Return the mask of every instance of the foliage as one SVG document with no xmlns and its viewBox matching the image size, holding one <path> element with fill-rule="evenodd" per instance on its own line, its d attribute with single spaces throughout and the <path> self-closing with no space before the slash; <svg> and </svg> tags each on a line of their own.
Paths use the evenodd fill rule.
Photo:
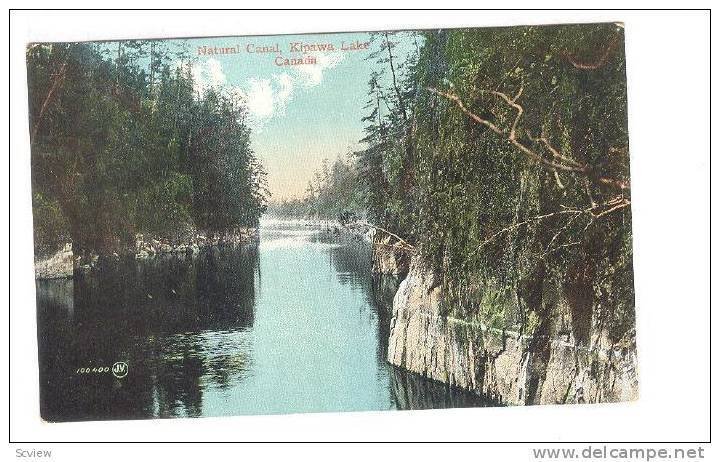
<svg viewBox="0 0 720 462">
<path fill-rule="evenodd" d="M 390 65 L 393 34 L 383 35 L 385 55 L 377 64 L 394 75 L 383 80 L 374 73 L 369 83 L 365 148 L 358 156 L 369 217 L 377 224 L 405 237 L 419 247 L 425 260 L 440 274 L 449 297 L 448 312 L 464 318 L 479 318 L 499 327 L 540 328 L 550 321 L 551 309 L 565 299 L 573 316 L 571 329 L 579 341 L 586 342 L 591 322 L 597 322 L 617 340 L 633 325 L 632 263 L 625 76 L 622 27 L 610 24 L 424 31 L 416 57 L 412 55 L 403 68 Z"/>
<path fill-rule="evenodd" d="M 58 202 L 54 200 L 50 200 L 40 193 L 33 194 L 33 206 L 35 226 L 34 227 L 34 240 L 36 243 L 36 250 L 39 255 L 49 255 L 61 248 L 65 243 L 70 241 L 69 231 L 69 225 L 59 206 Z"/>
<path fill-rule="evenodd" d="M 33 190 L 35 195 L 35 227 L 39 232 L 38 251 L 50 250 L 53 237 L 68 234 L 76 251 L 108 252 L 120 250 L 132 244 L 136 233 L 149 233 L 162 237 L 171 237 L 197 229 L 212 231 L 238 226 L 255 226 L 264 209 L 267 196 L 264 170 L 252 152 L 242 103 L 217 91 L 196 89 L 187 53 L 181 49 L 171 50 L 160 41 L 131 41 L 110 43 L 31 44 L 27 50 Z M 52 218 L 45 212 L 48 202 L 56 208 Z"/>
</svg>

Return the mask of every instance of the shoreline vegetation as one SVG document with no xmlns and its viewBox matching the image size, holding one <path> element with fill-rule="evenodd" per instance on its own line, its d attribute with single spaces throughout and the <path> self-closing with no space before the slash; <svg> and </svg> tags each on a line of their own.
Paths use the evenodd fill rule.
<svg viewBox="0 0 720 462">
<path fill-rule="evenodd" d="M 394 294 L 387 361 L 407 370 L 511 404 L 604 402 L 636 399 L 638 394 L 631 226 L 631 202 L 623 25 L 611 23 L 370 33 L 369 69 L 362 147 L 321 164 L 302 197 L 270 202 L 263 169 L 251 150 L 243 105 L 218 92 L 195 93 L 186 55 L 175 56 L 182 64 L 174 68 L 159 42 L 32 45 L 28 48 L 36 257 L 71 241 L 79 253 L 111 254 L 135 246 L 138 233 L 170 240 L 199 228 L 218 233 L 234 228 L 257 228 L 261 215 L 336 221 L 346 230 L 362 222 L 383 232 L 372 232 L 374 276 L 385 279 Z M 412 50 L 400 58 L 400 41 Z"/>
<path fill-rule="evenodd" d="M 251 147 L 246 107 L 236 97 L 221 90 L 198 86 L 192 71 L 193 62 L 188 49 L 152 39 L 114 42 L 31 44 L 27 48 L 35 253 L 36 261 L 53 255 L 70 241 L 75 256 L 126 254 L 136 248 L 137 235 L 150 236 L 161 242 L 190 242 L 199 229 L 205 237 L 240 229 L 256 227 L 269 199 L 265 171 Z"/>
</svg>

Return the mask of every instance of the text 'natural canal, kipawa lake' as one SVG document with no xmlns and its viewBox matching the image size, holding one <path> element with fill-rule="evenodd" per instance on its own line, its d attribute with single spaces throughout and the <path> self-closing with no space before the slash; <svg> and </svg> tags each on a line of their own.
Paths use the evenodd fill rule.
<svg viewBox="0 0 720 462">
<path fill-rule="evenodd" d="M 358 237 L 332 231 L 318 224 L 265 219 L 261 225 L 259 242 L 245 245 L 208 248 L 196 256 L 171 255 L 142 260 L 127 259 L 105 262 L 73 279 L 37 281 L 41 414 L 48 421 L 116 419 L 399 409 L 416 409 L 483 405 L 478 397 L 394 368 L 385 361 L 392 300 L 381 300 L 373 286 L 370 245 Z M 113 375 L 112 365 L 125 362 L 127 369 Z"/>
</svg>

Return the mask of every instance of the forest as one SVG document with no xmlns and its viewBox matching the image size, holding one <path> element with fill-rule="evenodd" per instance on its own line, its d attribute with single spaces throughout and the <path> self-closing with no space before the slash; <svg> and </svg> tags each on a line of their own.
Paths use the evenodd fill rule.
<svg viewBox="0 0 720 462">
<path fill-rule="evenodd" d="M 177 239 L 198 231 L 209 232 L 256 226 L 269 197 L 263 168 L 250 146 L 250 130 L 246 123 L 246 110 L 242 102 L 219 90 L 195 88 L 188 51 L 157 41 L 121 41 L 109 43 L 74 43 L 30 44 L 27 49 L 27 59 L 34 223 L 36 256 L 48 255 L 70 241 L 76 254 L 121 252 L 135 244 L 135 235 L 145 233 L 158 238 Z"/>
<path fill-rule="evenodd" d="M 383 33 L 373 34 L 373 51 L 368 57 L 375 70 L 368 81 L 364 147 L 338 169 L 321 168 L 304 199 L 284 204 L 287 211 L 308 215 L 332 217 L 349 209 L 405 239 L 439 275 L 449 298 L 446 314 L 464 319 L 478 319 L 494 327 L 532 331 L 548 319 L 555 299 L 566 298 L 572 308 L 575 338 L 587 343 L 591 316 L 598 318 L 613 341 L 620 341 L 634 324 L 628 142 L 623 27 L 615 24 L 600 24 Z M 393 51 L 402 35 L 412 34 L 417 51 L 402 62 Z M 355 177 L 351 193 L 342 175 Z M 342 183 L 343 193 L 334 191 Z"/>
<path fill-rule="evenodd" d="M 623 25 L 603 24 L 372 33 L 367 60 L 370 68 L 360 149 L 324 163 L 307 186 L 305 197 L 272 204 L 273 214 L 331 219 L 359 217 L 402 238 L 437 273 L 448 296 L 447 316 L 479 320 L 492 326 L 531 331 L 549 319 L 547 310 L 561 297 L 570 303 L 575 338 L 587 343 L 590 318 L 599 319 L 613 342 L 620 341 L 634 324 L 627 109 Z M 151 40 L 113 43 L 35 44 L 27 48 L 36 253 L 46 253 L 71 240 L 75 251 L 112 252 L 131 244 L 137 232 L 163 236 L 257 225 L 270 200 L 263 168 L 251 148 L 244 104 L 219 91 L 196 91 L 187 53 Z M 401 40 L 415 45 L 401 56 L 397 48 Z"/>
</svg>

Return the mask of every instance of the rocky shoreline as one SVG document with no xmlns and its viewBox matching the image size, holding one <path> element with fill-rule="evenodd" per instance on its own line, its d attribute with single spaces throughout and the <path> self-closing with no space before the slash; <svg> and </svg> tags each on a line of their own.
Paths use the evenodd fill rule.
<svg viewBox="0 0 720 462">
<path fill-rule="evenodd" d="M 46 258 L 36 259 L 35 264 L 35 279 L 51 279 L 72 278 L 76 271 L 87 271 L 92 269 L 101 258 L 112 258 L 133 257 L 139 260 L 151 258 L 162 255 L 194 255 L 206 248 L 221 245 L 240 245 L 258 240 L 258 228 L 239 228 L 234 230 L 214 233 L 193 233 L 185 239 L 172 240 L 147 236 L 140 234 L 136 235 L 135 246 L 119 254 L 115 252 L 108 255 L 101 255 L 94 252 L 78 254 L 73 253 L 72 243 L 67 243 L 61 250 Z"/>
<path fill-rule="evenodd" d="M 571 311 L 562 299 L 552 308 L 551 321 L 532 335 L 493 328 L 471 320 L 458 319 L 447 315 L 440 276 L 427 267 L 416 250 L 396 237 L 375 229 L 370 224 L 359 223 L 349 226 L 339 225 L 327 226 L 326 233 L 346 233 L 354 238 L 369 241 L 372 246 L 372 272 L 378 298 L 388 301 L 381 305 L 390 323 L 387 337 L 387 361 L 395 366 L 430 379 L 469 391 L 499 404 L 515 405 L 633 401 L 638 398 L 637 354 L 633 335 L 624 340 L 611 342 L 600 321 L 593 318 L 589 336 L 592 340 L 589 345 L 579 344 L 570 336 L 560 335 L 557 326 L 571 324 Z M 195 255 L 208 246 L 244 244 L 258 239 L 258 229 L 239 229 L 231 232 L 208 235 L 196 232 L 188 239 L 176 242 L 137 235 L 135 246 L 122 257 L 144 259 L 165 255 Z M 75 271 L 90 270 L 100 258 L 122 258 L 116 254 L 101 257 L 97 255 L 74 256 L 69 244 L 56 254 L 35 264 L 36 279 L 71 278 Z"/>
<path fill-rule="evenodd" d="M 373 240 L 373 271 L 376 278 L 388 278 L 400 281 L 393 300 L 387 359 L 391 364 L 434 380 L 471 391 L 505 405 L 614 402 L 635 400 L 638 396 L 637 356 L 634 341 L 612 343 L 597 322 L 593 322 L 592 343 L 588 346 L 577 345 L 573 340 L 553 333 L 553 328 L 532 336 L 487 327 L 481 324 L 453 318 L 444 314 L 442 307 L 444 294 L 438 275 L 425 267 L 419 255 L 410 255 L 392 238 L 377 236 Z M 557 306 L 558 321 L 569 312 L 566 306 Z"/>
<path fill-rule="evenodd" d="M 197 254 L 203 248 L 221 245 L 238 245 L 253 241 L 258 238 L 258 232 L 257 228 L 240 228 L 236 230 L 217 233 L 206 234 L 200 233 L 193 233 L 189 239 L 173 242 L 166 239 L 147 238 L 141 234 L 136 235 L 135 251 L 134 255 L 136 259 L 143 259 L 162 254 Z"/>
<path fill-rule="evenodd" d="M 74 269 L 74 257 L 71 243 L 66 243 L 63 248 L 47 258 L 37 259 L 34 263 L 35 275 L 35 279 L 51 279 L 72 278 Z"/>
</svg>

